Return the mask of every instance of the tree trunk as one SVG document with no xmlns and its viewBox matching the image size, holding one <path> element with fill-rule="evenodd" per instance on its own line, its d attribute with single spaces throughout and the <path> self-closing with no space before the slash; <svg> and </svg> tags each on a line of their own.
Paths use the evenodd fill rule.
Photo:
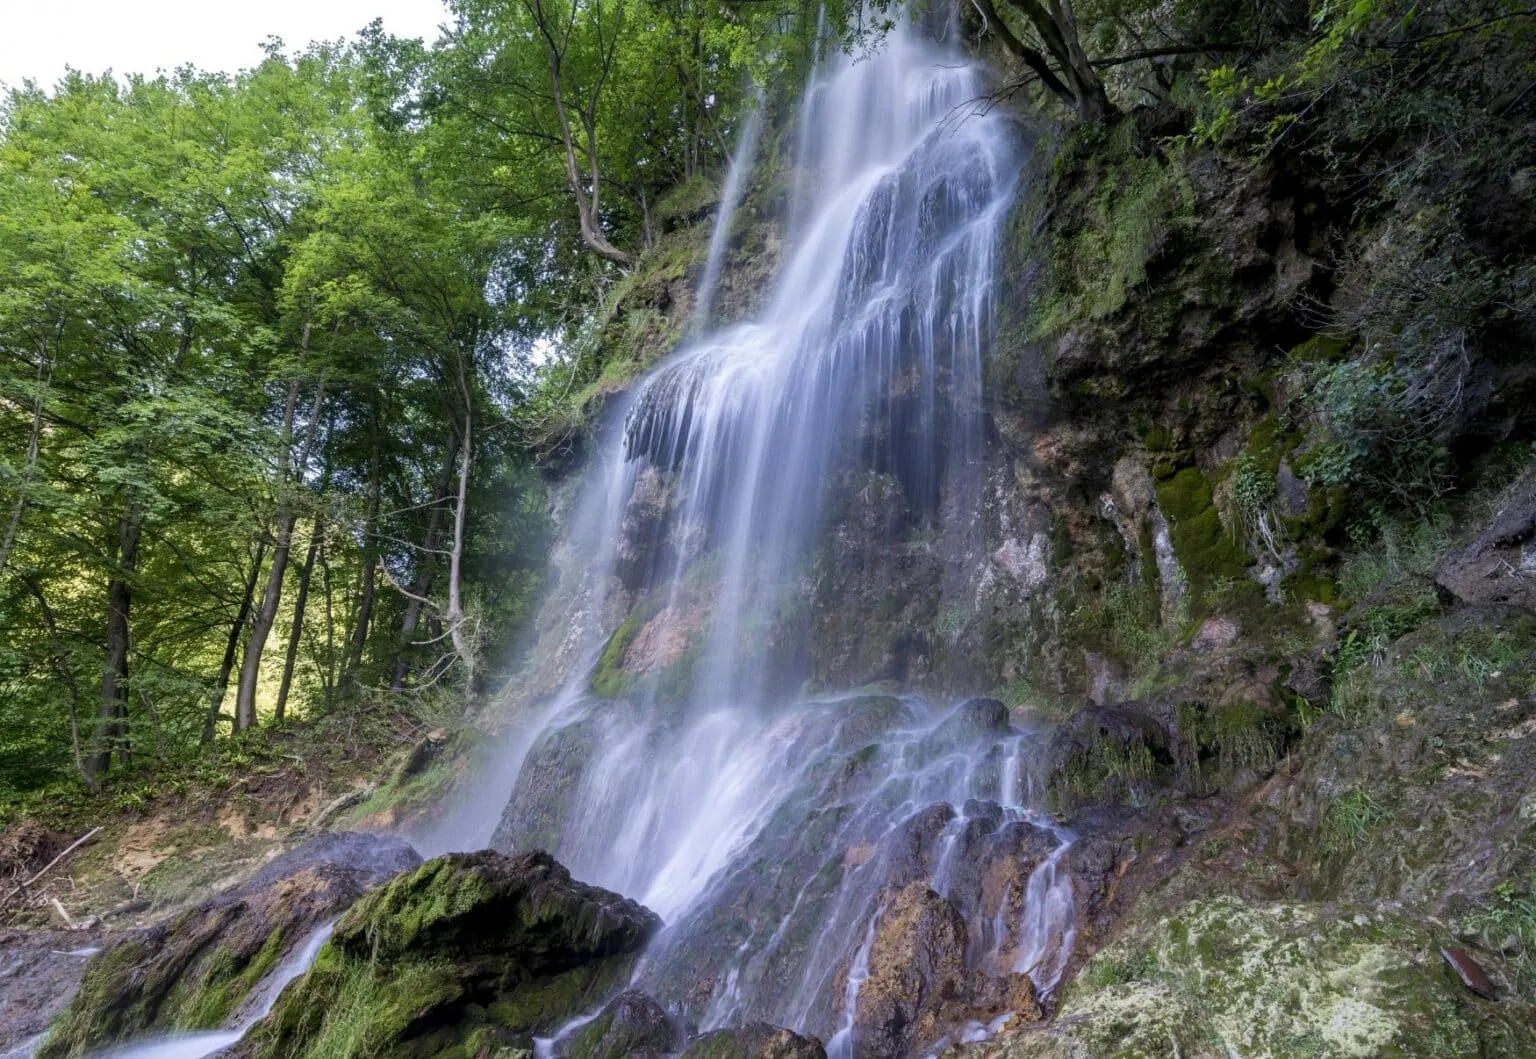
<svg viewBox="0 0 1536 1059">
<path fill-rule="evenodd" d="M 311 538 L 303 565 L 300 570 L 292 620 L 282 675 L 275 705 L 273 723 L 281 724 L 285 716 L 287 702 L 302 638 L 302 631 L 309 588 L 319 548 L 325 532 L 324 508 L 322 506 L 315 516 Z"/>
<path fill-rule="evenodd" d="M 108 584 L 102 690 L 85 768 L 89 780 L 94 783 L 109 770 L 114 751 L 123 766 L 130 762 L 130 750 L 127 740 L 127 705 L 129 693 L 129 628 L 132 593 L 130 579 L 135 571 L 142 526 L 142 512 L 136 499 L 130 494 L 127 498 L 119 521 L 116 563 Z"/>
<path fill-rule="evenodd" d="M 201 740 L 204 744 L 212 742 L 216 735 L 221 706 L 227 691 L 239 645 L 240 637 L 253 605 L 255 590 L 265 555 L 266 541 L 260 541 L 249 573 L 245 581 L 240 608 L 227 636 L 226 645 L 215 687 L 210 696 L 209 708 L 205 717 Z"/>
<path fill-rule="evenodd" d="M 564 97 L 561 74 L 563 52 L 546 20 L 542 7 L 536 3 L 532 9 L 541 35 L 544 39 L 549 69 L 552 100 L 562 143 L 564 169 L 568 185 L 577 203 L 581 234 L 584 244 L 600 257 L 626 267 L 632 263 L 630 256 L 612 245 L 602 233 L 600 215 L 600 172 L 597 155 L 595 133 L 589 124 L 585 126 L 589 173 L 583 174 L 577 158 L 577 146 Z M 598 92 L 595 88 L 591 105 L 595 107 Z"/>
<path fill-rule="evenodd" d="M 356 620 L 343 665 L 340 683 L 343 694 L 348 694 L 353 690 L 364 657 L 376 596 L 377 537 L 382 487 L 382 462 L 379 441 L 376 430 L 371 458 L 368 504 L 363 533 L 360 596 Z"/>
<path fill-rule="evenodd" d="M 455 650 L 466 670 L 466 688 L 472 691 L 474 675 L 473 643 L 464 634 L 465 615 L 463 608 L 461 579 L 465 529 L 467 518 L 467 491 L 472 459 L 472 411 L 466 385 L 465 401 L 466 405 L 463 438 L 459 461 L 458 486 L 454 514 L 453 541 L 450 553 L 449 576 L 449 598 L 445 618 Z"/>
<path fill-rule="evenodd" d="M 237 691 L 235 724 L 236 730 L 248 729 L 256 724 L 256 697 L 262 655 L 278 611 L 295 528 L 299 514 L 292 493 L 287 455 L 291 439 L 298 384 L 296 379 L 291 388 L 285 409 L 284 444 L 281 451 L 278 481 L 278 503 L 272 559 L 261 603 L 254 616 L 244 652 Z M 297 465 L 299 478 L 307 465 L 316 433 L 324 392 L 323 383 L 317 390 L 303 447 Z"/>
<path fill-rule="evenodd" d="M 69 715 L 72 756 L 77 770 L 86 784 L 94 790 L 97 785 L 95 779 L 88 772 L 82 751 L 79 723 L 79 688 L 73 672 L 64 653 L 53 612 L 37 582 L 29 579 L 25 583 L 38 602 L 49 639 L 55 670 L 69 691 Z"/>
<path fill-rule="evenodd" d="M 45 354 L 40 354 L 36 384 L 38 389 L 33 402 L 33 416 L 22 471 L 18 482 L 16 500 L 3 538 L 0 542 L 0 574 L 4 571 L 15 543 L 27 503 L 29 486 L 39 457 L 46 392 L 51 373 Z"/>
<path fill-rule="evenodd" d="M 411 666 L 414 642 L 424 605 L 423 601 L 429 594 L 435 573 L 435 561 L 444 510 L 443 504 L 453 480 L 459 445 L 458 432 L 452 432 L 442 470 L 437 481 L 422 546 L 423 557 L 417 568 L 408 592 L 407 604 L 402 619 L 397 645 L 397 654 L 390 690 L 403 690 Z"/>
</svg>

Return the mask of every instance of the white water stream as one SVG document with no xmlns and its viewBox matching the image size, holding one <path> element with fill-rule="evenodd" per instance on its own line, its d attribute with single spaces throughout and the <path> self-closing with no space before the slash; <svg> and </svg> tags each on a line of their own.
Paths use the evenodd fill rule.
<svg viewBox="0 0 1536 1059">
<path fill-rule="evenodd" d="M 93 1059 L 201 1059 L 215 1055 L 241 1040 L 250 1029 L 271 1011 L 286 986 L 309 969 L 334 927 L 334 919 L 314 931 L 290 957 L 268 974 L 258 986 L 236 1023 L 230 1029 L 159 1036 L 95 1054 Z"/>
</svg>

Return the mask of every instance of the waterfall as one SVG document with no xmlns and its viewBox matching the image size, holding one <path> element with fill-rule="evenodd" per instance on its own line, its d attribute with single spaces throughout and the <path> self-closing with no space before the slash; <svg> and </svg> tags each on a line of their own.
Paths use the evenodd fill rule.
<svg viewBox="0 0 1536 1059">
<path fill-rule="evenodd" d="M 714 299 L 736 213 L 746 188 L 756 157 L 757 142 L 761 127 L 763 98 L 759 92 L 756 105 L 747 115 L 738 134 L 738 144 L 732 157 L 722 189 L 703 274 L 700 282 L 691 330 L 696 331 L 710 323 Z"/>
<path fill-rule="evenodd" d="M 754 1018 L 836 1040 L 839 1051 L 859 1054 L 856 1013 L 881 912 L 900 888 L 926 883 L 966 919 L 968 957 L 990 974 L 1030 973 L 1043 993 L 1053 988 L 1072 950 L 1071 880 L 1061 861 L 1073 838 L 1020 802 L 1043 735 L 1016 727 L 1000 705 L 984 699 L 950 707 L 878 688 L 806 697 L 803 639 L 807 584 L 839 490 L 893 498 L 889 537 L 922 535 L 947 563 L 941 591 L 958 607 L 974 596 L 984 444 L 982 363 L 991 334 L 997 245 L 1023 163 L 1018 134 L 1002 113 L 971 106 L 985 93 L 985 71 L 903 26 L 871 58 L 825 60 L 808 86 L 799 121 L 796 189 L 780 270 L 756 317 L 698 333 L 638 384 L 604 431 L 561 547 L 571 616 L 558 630 L 558 652 L 577 662 L 517 743 L 513 785 L 491 843 L 501 850 L 547 847 L 579 878 L 635 897 L 668 924 L 636 968 L 633 984 L 708 1029 Z M 706 269 L 702 324 L 757 132 L 743 128 Z"/>
</svg>

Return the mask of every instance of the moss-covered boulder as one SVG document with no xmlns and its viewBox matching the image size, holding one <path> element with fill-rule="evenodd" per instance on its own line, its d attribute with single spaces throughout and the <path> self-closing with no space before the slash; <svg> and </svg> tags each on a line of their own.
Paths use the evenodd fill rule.
<svg viewBox="0 0 1536 1059">
<path fill-rule="evenodd" d="M 640 992 L 626 991 L 609 1003 L 594 1019 L 578 1029 L 567 1041 L 558 1042 L 565 1059 L 658 1059 L 665 1055 L 675 1054 L 681 1035 L 675 1021 L 654 999 Z"/>
<path fill-rule="evenodd" d="M 681 1059 L 826 1059 L 826 1052 L 820 1040 L 801 1036 L 791 1031 L 762 1023 L 754 1022 L 737 1027 L 715 1031 L 692 1039 L 682 1053 Z"/>
<path fill-rule="evenodd" d="M 1516 1003 L 1496 1004 L 1472 995 L 1443 962 L 1436 933 L 1397 914 L 1346 911 L 1307 904 L 1252 904 L 1228 897 L 1183 905 L 1175 915 L 1131 931 L 1085 963 L 1050 1027 L 1026 1029 L 965 1050 L 964 1055 L 994 1057 L 1228 1057 L 1412 1057 L 1528 1055 L 1533 1028 L 1530 1007 Z"/>
<path fill-rule="evenodd" d="M 274 860 L 244 884 L 184 912 L 165 923 L 127 934 L 90 960 L 79 990 L 37 1055 L 43 1059 L 74 1056 L 155 1031 L 219 1028 L 229 1022 L 263 977 L 319 927 L 390 876 L 420 863 L 420 857 L 404 841 L 380 836 L 338 833 L 323 836 Z"/>
<path fill-rule="evenodd" d="M 413 1057 L 490 1055 L 503 1048 L 528 1047 L 533 1036 L 547 1034 L 575 1015 L 590 1010 L 626 981 L 633 962 L 661 922 L 654 913 L 619 895 L 574 881 L 565 868 L 541 850 L 510 857 L 486 851 L 440 857 L 367 896 L 342 917 L 310 971 L 285 992 L 269 1017 L 241 1044 L 236 1055 L 272 1059 L 330 1055 Z"/>
</svg>

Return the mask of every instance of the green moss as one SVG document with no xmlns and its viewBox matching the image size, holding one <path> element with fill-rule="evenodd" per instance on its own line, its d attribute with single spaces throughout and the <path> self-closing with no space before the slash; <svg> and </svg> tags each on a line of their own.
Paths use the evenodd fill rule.
<svg viewBox="0 0 1536 1059">
<path fill-rule="evenodd" d="M 1202 602 L 1210 586 L 1224 578 L 1245 579 L 1249 559 L 1227 531 L 1214 504 L 1210 484 L 1197 467 L 1183 467 L 1155 478 L 1155 488 L 1160 508 L 1168 520 L 1174 552 L 1189 579 L 1196 599 Z"/>
<path fill-rule="evenodd" d="M 619 698 L 631 687 L 635 677 L 622 668 L 624 655 L 643 625 L 638 612 L 630 614 L 609 639 L 590 678 L 589 689 L 593 695 L 603 698 Z"/>
</svg>

